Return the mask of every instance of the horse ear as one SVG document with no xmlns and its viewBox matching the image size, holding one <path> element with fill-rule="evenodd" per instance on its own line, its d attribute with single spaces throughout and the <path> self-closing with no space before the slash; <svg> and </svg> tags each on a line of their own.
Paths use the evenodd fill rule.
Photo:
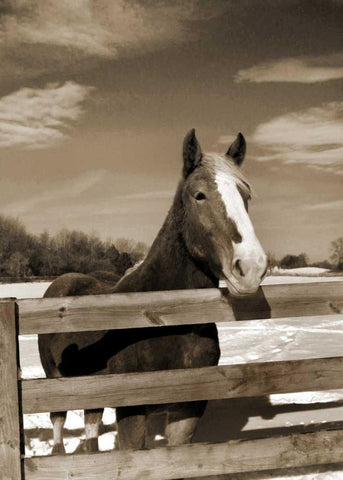
<svg viewBox="0 0 343 480">
<path fill-rule="evenodd" d="M 240 166 L 243 162 L 245 157 L 246 151 L 246 142 L 242 133 L 239 133 L 236 139 L 229 148 L 227 152 L 226 151 L 226 155 L 232 158 L 237 166 Z"/>
<path fill-rule="evenodd" d="M 201 148 L 195 134 L 195 130 L 193 127 L 186 135 L 184 139 L 183 146 L 183 163 L 184 161 L 183 172 L 184 178 L 186 178 L 200 163 L 202 156 Z"/>
</svg>

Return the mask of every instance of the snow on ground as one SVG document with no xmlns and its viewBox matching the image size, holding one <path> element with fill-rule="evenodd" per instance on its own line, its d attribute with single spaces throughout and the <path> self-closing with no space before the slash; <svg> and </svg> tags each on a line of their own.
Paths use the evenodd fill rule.
<svg viewBox="0 0 343 480">
<path fill-rule="evenodd" d="M 47 455 L 51 454 L 53 444 L 52 435 L 52 425 L 50 420 L 49 413 L 39 413 L 35 414 L 24 414 L 25 445 L 25 456 Z M 82 451 L 82 447 L 85 440 L 84 427 L 84 413 L 80 410 L 68 411 L 65 426 L 65 432 L 64 445 L 67 453 L 72 453 L 76 451 Z M 114 409 L 105 408 L 102 421 L 103 425 L 101 430 L 105 431 L 99 437 L 99 447 L 100 451 L 106 451 L 114 449 L 116 434 L 116 418 Z"/>
<path fill-rule="evenodd" d="M 283 275 L 273 276 L 275 275 L 265 277 L 261 284 L 262 286 L 266 285 L 289 284 L 304 283 L 304 282 L 308 283 L 329 282 L 339 281 L 343 281 L 343 276 L 329 276 L 325 277 L 317 276 L 310 276 L 290 275 Z"/>
<path fill-rule="evenodd" d="M 41 281 L 43 282 L 33 282 L 4 284 L 0 284 L 0 298 L 7 298 L 11 297 L 20 298 L 38 298 L 42 297 L 47 289 L 51 282 Z"/>
<path fill-rule="evenodd" d="M 276 266 L 273 270 L 273 274 L 275 275 L 279 274 L 294 275 L 321 275 L 326 273 L 330 271 L 329 269 L 317 267 L 304 267 L 289 269 L 284 269 L 277 267 Z"/>
<path fill-rule="evenodd" d="M 309 392 L 297 394 L 271 395 L 271 403 L 276 411 L 280 411 L 273 418 L 267 419 L 257 416 L 250 416 L 240 430 L 248 432 L 255 429 L 273 428 L 278 427 L 280 423 L 288 427 L 305 423 L 299 420 L 307 419 L 306 423 L 315 424 L 329 421 L 340 421 L 343 417 L 343 392 L 339 390 L 324 392 Z M 249 341 L 248 330 L 237 329 L 235 333 L 234 323 L 219 327 L 219 333 L 223 352 L 226 344 L 230 346 L 229 354 L 231 358 L 225 356 L 224 363 L 236 363 L 266 360 L 272 352 L 274 360 L 281 359 L 283 352 L 295 348 L 300 357 L 309 355 L 305 347 L 306 341 L 302 333 L 311 330 L 315 332 L 320 325 L 311 325 L 311 329 L 306 326 L 297 333 L 290 327 L 280 333 L 280 342 L 271 343 L 268 339 L 268 325 L 258 332 L 254 331 Z M 24 415 L 24 423 L 26 442 L 26 456 L 51 454 L 52 442 L 52 429 L 48 413 Z M 22 371 L 23 378 L 35 378 L 44 376 L 44 372 L 40 364 L 37 346 L 37 335 L 20 336 L 20 347 Z M 319 277 L 323 269 L 316 270 L 296 269 L 286 271 L 287 275 L 269 276 L 263 281 L 264 285 L 287 283 L 334 281 L 343 280 L 343 277 Z M 65 444 L 67 453 L 81 450 L 84 437 L 82 411 L 68 412 L 66 425 Z M 0 297 L 33 298 L 42 296 L 50 282 L 33 283 L 0 284 Z M 101 451 L 114 449 L 116 432 L 115 421 L 115 410 L 106 408 L 99 442 Z M 296 475 L 267 477 L 276 480 L 343 480 L 343 471 L 334 471 L 326 472 L 320 471 L 309 473 L 304 470 L 299 470 Z M 338 336 L 333 325 L 322 334 L 321 343 L 325 349 Z M 330 404 L 337 402 L 338 407 L 331 410 L 334 414 L 324 420 L 322 416 L 324 411 L 330 413 Z M 224 410 L 219 422 L 224 422 L 228 412 Z M 239 476 L 240 480 L 250 480 L 249 475 Z M 299 405 L 299 412 L 292 413 L 296 405 Z M 214 401 L 208 410 L 217 408 Z M 311 410 L 312 404 L 316 404 L 316 410 Z M 241 345 L 245 345 L 245 351 L 240 350 Z M 300 275 L 318 275 L 311 277 Z M 256 343 L 256 332 L 259 339 Z M 236 414 L 240 415 L 240 407 Z M 231 349 L 234 344 L 236 350 Z M 315 350 L 319 346 L 314 344 Z M 325 410 L 321 410 L 320 404 Z M 338 348 L 340 343 L 338 338 Z"/>
</svg>

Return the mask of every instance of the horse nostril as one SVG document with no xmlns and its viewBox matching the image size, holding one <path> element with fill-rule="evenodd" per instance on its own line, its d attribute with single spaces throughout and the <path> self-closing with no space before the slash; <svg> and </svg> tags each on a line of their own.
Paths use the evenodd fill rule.
<svg viewBox="0 0 343 480">
<path fill-rule="evenodd" d="M 242 262 L 238 259 L 237 259 L 234 264 L 234 266 L 235 270 L 239 272 L 240 276 L 244 277 L 245 275 L 242 268 L 241 263 Z"/>
</svg>

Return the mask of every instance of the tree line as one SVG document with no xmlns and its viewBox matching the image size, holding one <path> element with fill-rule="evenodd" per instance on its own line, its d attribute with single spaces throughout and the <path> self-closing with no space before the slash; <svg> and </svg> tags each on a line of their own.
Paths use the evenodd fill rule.
<svg viewBox="0 0 343 480">
<path fill-rule="evenodd" d="M 268 267 L 271 271 L 275 267 L 279 267 L 285 269 L 298 268 L 310 266 L 314 267 L 318 267 L 330 269 L 336 271 L 343 271 L 343 237 L 340 237 L 335 240 L 331 242 L 330 249 L 331 254 L 329 258 L 318 262 L 310 262 L 308 255 L 306 253 L 294 254 L 288 254 L 284 256 L 281 260 L 277 260 L 274 254 L 270 253 L 270 251 L 267 255 L 268 261 Z"/>
<path fill-rule="evenodd" d="M 147 244 L 124 238 L 113 240 L 103 241 L 95 234 L 88 234 L 81 231 L 64 229 L 54 235 L 44 232 L 38 236 L 28 233 L 24 225 L 16 218 L 0 215 L 0 277 L 24 278 L 33 276 L 46 277 L 55 277 L 68 272 L 90 273 L 96 271 L 108 271 L 120 276 L 129 268 L 144 258 L 148 250 Z M 268 266 L 271 271 L 273 267 L 292 268 L 314 266 L 343 271 L 343 236 L 331 242 L 331 253 L 330 260 L 325 260 L 321 262 L 311 263 L 306 253 L 294 254 L 287 254 L 281 260 L 277 260 L 274 254 L 268 253 Z"/>
<path fill-rule="evenodd" d="M 109 271 L 120 276 L 129 268 L 146 255 L 148 248 L 143 242 L 137 242 L 133 240 L 123 239 L 103 241 L 95 234 L 88 234 L 80 231 L 64 229 L 52 236 L 47 231 L 39 235 L 33 235 L 28 233 L 24 225 L 16 218 L 0 215 L 0 277 L 8 277 L 23 278 L 33 276 L 54 277 L 69 272 L 89 273 L 96 271 Z"/>
</svg>

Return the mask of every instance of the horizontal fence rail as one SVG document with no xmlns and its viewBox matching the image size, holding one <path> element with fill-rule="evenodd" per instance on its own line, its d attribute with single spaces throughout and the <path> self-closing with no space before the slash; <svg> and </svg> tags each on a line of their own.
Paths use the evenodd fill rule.
<svg viewBox="0 0 343 480">
<path fill-rule="evenodd" d="M 226 289 L 208 289 L 131 293 L 108 295 L 19 300 L 18 304 L 20 312 L 19 334 L 71 332 L 129 328 L 165 326 L 169 325 L 206 323 L 269 318 L 296 317 L 311 315 L 326 315 L 343 313 L 343 282 L 322 282 L 307 284 L 290 284 L 262 286 L 254 297 L 241 299 L 229 297 Z"/>
<path fill-rule="evenodd" d="M 286 393 L 343 388 L 343 356 L 297 360 L 273 361 L 191 369 L 51 379 L 17 380 L 17 334 L 76 332 L 127 328 L 161 327 L 171 325 L 247 320 L 236 324 L 243 331 L 249 328 L 249 320 L 269 321 L 276 324 L 286 317 L 288 322 L 301 328 L 306 323 L 325 315 L 326 320 L 334 319 L 337 332 L 343 332 L 343 281 L 319 283 L 263 286 L 254 298 L 236 299 L 230 298 L 224 289 L 191 290 L 22 300 L 0 304 L 1 335 L 0 370 L 3 387 L 0 391 L 0 470 L 7 480 L 63 480 L 70 478 L 77 480 L 113 480 L 126 479 L 167 480 L 192 477 L 332 464 L 343 464 L 343 430 L 336 430 L 251 440 L 234 441 L 217 444 L 196 444 L 142 451 L 118 451 L 95 454 L 20 458 L 20 423 L 18 412 L 31 413 L 35 412 L 135 405 L 143 405 L 202 400 L 261 396 L 276 393 Z M 15 315 L 15 305 L 20 313 Z"/>
<path fill-rule="evenodd" d="M 224 399 L 244 397 L 253 397 L 279 393 L 291 393 L 318 390 L 337 389 L 343 388 L 343 357 L 305 360 L 241 364 L 191 369 L 108 375 L 96 375 L 84 377 L 32 380 L 22 380 L 22 391 L 23 413 L 29 413 L 51 411 L 71 410 L 79 408 L 86 409 L 101 407 L 110 407 L 173 403 L 200 400 Z"/>
<path fill-rule="evenodd" d="M 118 451 L 89 455 L 72 455 L 56 457 L 45 457 L 25 459 L 26 480 L 63 480 L 67 479 L 80 480 L 136 480 L 140 479 L 149 480 L 171 480 L 177 478 L 224 474 L 299 467 L 337 463 L 342 463 L 343 455 L 343 431 L 324 431 L 307 434 L 297 434 L 263 439 L 235 441 L 216 444 L 195 444 L 141 451 Z"/>
</svg>

